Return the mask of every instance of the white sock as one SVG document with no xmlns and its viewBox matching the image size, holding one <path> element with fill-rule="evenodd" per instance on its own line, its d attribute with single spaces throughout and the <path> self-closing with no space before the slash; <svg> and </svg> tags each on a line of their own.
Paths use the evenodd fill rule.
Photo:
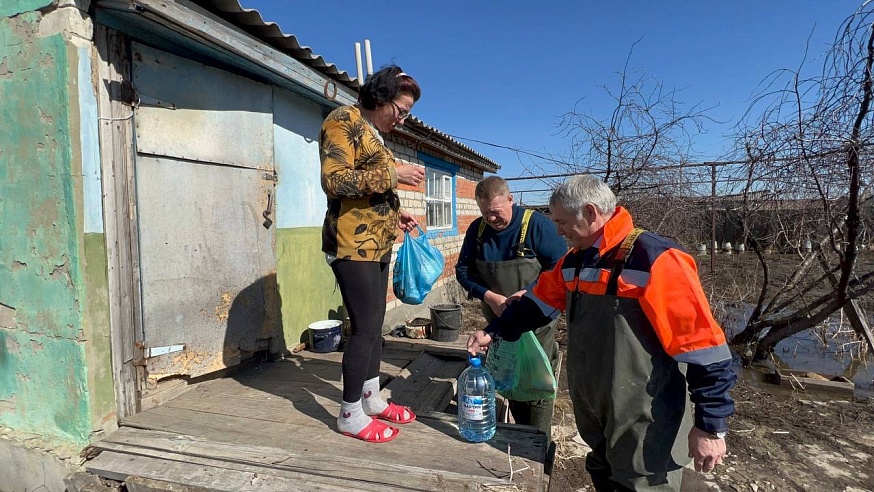
<svg viewBox="0 0 874 492">
<path fill-rule="evenodd" d="M 364 413 L 361 400 L 351 403 L 342 401 L 341 406 L 340 415 L 338 418 L 338 428 L 340 432 L 350 433 L 354 435 L 357 434 L 370 424 L 373 419 Z"/>
<path fill-rule="evenodd" d="M 384 411 L 388 407 L 388 403 L 380 397 L 379 377 L 378 376 L 366 381 L 363 386 L 362 399 L 362 405 L 364 412 L 368 415 L 377 415 Z"/>
</svg>

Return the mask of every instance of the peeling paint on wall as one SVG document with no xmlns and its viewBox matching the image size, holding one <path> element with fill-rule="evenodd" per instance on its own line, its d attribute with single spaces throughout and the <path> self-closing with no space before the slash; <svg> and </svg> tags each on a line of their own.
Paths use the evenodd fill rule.
<svg viewBox="0 0 874 492">
<path fill-rule="evenodd" d="M 80 341 L 85 293 L 82 252 L 82 196 L 81 171 L 73 159 L 70 117 L 78 119 L 78 111 L 70 94 L 70 81 L 76 78 L 76 62 L 71 74 L 70 56 L 76 57 L 76 50 L 70 51 L 62 35 L 39 37 L 40 13 L 24 10 L 48 6 L 52 1 L 0 1 L 0 52 L 5 54 L 4 76 L 0 78 L 0 93 L 14 96 L 0 98 L 0 121 L 17 121 L 15 125 L 0 134 L 0 168 L 5 174 L 0 185 L 0 230 L 5 231 L 0 237 L 0 303 L 14 307 L 14 323 L 0 327 L 0 401 L 13 403 L 0 412 L 0 425 L 80 445 L 86 444 L 91 433 L 85 347 Z"/>
<path fill-rule="evenodd" d="M 0 17 L 8 17 L 40 9 L 52 5 L 54 0 L 3 0 L 0 4 Z"/>
<path fill-rule="evenodd" d="M 9 306 L 3 305 L 5 304 L 0 304 L 0 328 L 15 328 L 15 309 Z"/>
</svg>

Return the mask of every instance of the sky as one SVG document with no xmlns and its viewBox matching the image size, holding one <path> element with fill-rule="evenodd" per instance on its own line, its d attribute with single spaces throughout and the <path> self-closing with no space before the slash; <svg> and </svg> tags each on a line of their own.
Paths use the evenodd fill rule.
<svg viewBox="0 0 874 492">
<path fill-rule="evenodd" d="M 806 70 L 815 75 L 822 67 L 822 56 L 832 43 L 843 21 L 861 5 L 861 0 L 735 0 L 722 2 L 694 0 L 568 0 L 520 1 L 447 0 L 432 2 L 381 0 L 338 1 L 239 0 L 243 7 L 258 10 L 266 22 L 273 22 L 340 69 L 356 75 L 354 43 L 370 39 L 374 70 L 393 62 L 418 81 L 423 93 L 412 114 L 502 165 L 498 174 L 505 177 L 519 176 L 531 163 L 541 165 L 545 172 L 563 173 L 563 169 L 506 147 L 540 155 L 567 156 L 571 139 L 559 127 L 562 115 L 575 110 L 606 121 L 615 106 L 603 86 L 615 88 L 627 61 L 628 69 L 681 92 L 676 99 L 687 109 L 699 104 L 713 121 L 704 121 L 706 134 L 696 137 L 692 148 L 702 161 L 722 158 L 732 126 L 741 118 L 766 77 L 779 69 L 798 69 L 807 56 Z M 534 181 L 511 182 L 512 191 L 544 187 Z"/>
</svg>

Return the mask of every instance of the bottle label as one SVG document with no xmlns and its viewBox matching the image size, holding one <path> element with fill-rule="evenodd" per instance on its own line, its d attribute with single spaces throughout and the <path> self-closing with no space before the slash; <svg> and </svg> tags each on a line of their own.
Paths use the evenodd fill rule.
<svg viewBox="0 0 874 492">
<path fill-rule="evenodd" d="M 465 421 L 480 421 L 484 419 L 484 398 L 481 396 L 470 396 L 464 395 L 462 398 L 462 410 Z"/>
</svg>

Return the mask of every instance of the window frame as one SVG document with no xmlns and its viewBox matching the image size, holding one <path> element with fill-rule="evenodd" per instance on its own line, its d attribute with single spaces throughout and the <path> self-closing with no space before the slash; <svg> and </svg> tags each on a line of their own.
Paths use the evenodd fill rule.
<svg viewBox="0 0 874 492">
<path fill-rule="evenodd" d="M 427 237 L 432 238 L 442 236 L 458 236 L 457 205 L 457 176 L 460 166 L 447 162 L 433 156 L 419 152 L 417 157 L 425 164 L 427 180 L 427 171 L 430 169 L 448 175 L 451 186 L 450 195 L 450 216 L 451 225 L 438 228 L 433 230 L 431 225 L 427 223 Z M 423 198 L 425 205 L 425 220 L 428 221 L 428 209 L 427 182 L 425 182 Z"/>
</svg>

